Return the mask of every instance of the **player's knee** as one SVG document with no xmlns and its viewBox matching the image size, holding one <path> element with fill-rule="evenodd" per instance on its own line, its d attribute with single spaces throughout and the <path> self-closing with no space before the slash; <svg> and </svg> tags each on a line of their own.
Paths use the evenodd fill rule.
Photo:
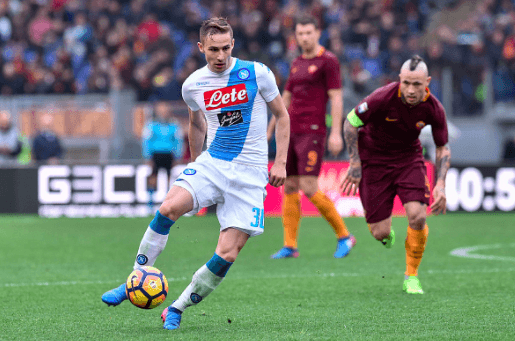
<svg viewBox="0 0 515 341">
<path fill-rule="evenodd" d="M 382 229 L 371 229 L 371 233 L 375 239 L 381 241 L 389 236 L 390 232 Z"/>
<path fill-rule="evenodd" d="M 408 218 L 409 226 L 414 229 L 417 230 L 422 230 L 425 226 L 426 221 L 426 217 L 425 212 L 421 212 L 423 213 L 417 213 L 416 215 L 409 217 Z"/>
<path fill-rule="evenodd" d="M 298 186 L 291 184 L 285 183 L 284 186 L 284 190 L 286 194 L 290 194 L 297 193 L 299 190 Z"/>
<path fill-rule="evenodd" d="M 307 188 L 308 189 L 303 189 L 303 193 L 309 198 L 311 198 L 316 194 L 317 190 L 315 187 L 315 189 Z"/>
<path fill-rule="evenodd" d="M 184 212 L 182 212 L 178 209 L 172 204 L 171 200 L 164 200 L 159 209 L 159 212 L 163 215 L 174 221 L 175 221 L 181 217 Z"/>
</svg>

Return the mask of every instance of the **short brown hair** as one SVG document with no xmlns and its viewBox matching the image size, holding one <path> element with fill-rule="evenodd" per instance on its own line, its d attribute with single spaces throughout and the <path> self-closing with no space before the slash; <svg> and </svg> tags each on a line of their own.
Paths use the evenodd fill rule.
<svg viewBox="0 0 515 341">
<path fill-rule="evenodd" d="M 315 29 L 319 29 L 321 27 L 317 18 L 311 15 L 303 15 L 301 16 L 296 18 L 295 21 L 294 25 L 294 29 L 296 29 L 297 25 L 304 25 L 313 24 L 315 27 Z"/>
<path fill-rule="evenodd" d="M 213 17 L 202 22 L 200 30 L 200 39 L 202 43 L 207 36 L 211 36 L 215 34 L 224 34 L 230 31 L 231 40 L 233 37 L 233 32 L 232 28 L 228 22 L 226 18 L 218 17 Z"/>
</svg>

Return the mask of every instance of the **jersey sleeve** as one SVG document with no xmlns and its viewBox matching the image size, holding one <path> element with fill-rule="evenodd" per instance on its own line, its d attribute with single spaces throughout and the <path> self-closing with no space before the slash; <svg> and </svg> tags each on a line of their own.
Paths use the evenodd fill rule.
<svg viewBox="0 0 515 341">
<path fill-rule="evenodd" d="M 277 86 L 275 76 L 271 70 L 268 67 L 261 63 L 255 62 L 256 77 L 259 91 L 265 100 L 266 102 L 270 102 L 274 99 L 279 95 L 279 90 Z"/>
<path fill-rule="evenodd" d="M 182 87 L 182 95 L 183 99 L 188 106 L 192 111 L 196 111 L 201 110 L 199 106 L 196 102 L 193 97 L 193 94 L 191 90 L 191 83 L 188 78 L 184 83 Z"/>
<path fill-rule="evenodd" d="M 446 117 L 445 110 L 442 104 L 438 101 L 434 101 L 436 102 L 434 115 L 434 119 L 432 125 L 432 131 L 433 139 L 437 147 L 445 146 L 448 142 L 448 130 Z"/>
<path fill-rule="evenodd" d="M 341 74 L 340 69 L 340 65 L 336 56 L 332 56 L 327 59 L 327 61 L 324 65 L 325 84 L 327 90 L 336 89 L 340 89 L 342 86 Z"/>
<path fill-rule="evenodd" d="M 381 108 L 381 104 L 384 98 L 384 96 L 380 88 L 368 96 L 359 103 L 347 116 L 347 120 L 355 127 L 360 127 L 366 125 L 371 119 L 376 112 Z"/>
</svg>

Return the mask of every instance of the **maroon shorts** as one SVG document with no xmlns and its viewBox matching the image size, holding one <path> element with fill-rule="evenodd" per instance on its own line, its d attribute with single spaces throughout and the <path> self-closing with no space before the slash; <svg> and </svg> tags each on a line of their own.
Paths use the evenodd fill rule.
<svg viewBox="0 0 515 341">
<path fill-rule="evenodd" d="M 286 167 L 287 176 L 308 175 L 318 176 L 320 172 L 325 150 L 325 135 L 319 134 L 312 134 L 308 133 L 304 134 L 295 134 L 291 133 Z"/>
<path fill-rule="evenodd" d="M 427 171 L 423 162 L 416 162 L 399 165 L 386 165 L 370 164 L 365 161 L 362 164 L 362 179 L 359 186 L 360 196 L 365 212 L 366 220 L 368 224 L 379 222 L 391 216 L 395 196 L 398 195 L 403 205 L 408 202 L 417 201 L 428 205 L 430 196 L 430 185 L 427 176 Z"/>
</svg>

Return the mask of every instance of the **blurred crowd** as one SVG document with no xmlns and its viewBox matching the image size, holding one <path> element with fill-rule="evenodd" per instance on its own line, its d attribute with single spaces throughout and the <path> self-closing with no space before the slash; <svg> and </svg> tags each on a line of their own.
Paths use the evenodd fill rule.
<svg viewBox="0 0 515 341">
<path fill-rule="evenodd" d="M 483 100 L 485 68 L 489 65 L 494 71 L 495 97 L 499 100 L 511 99 L 515 93 L 514 83 L 515 69 L 515 0 L 446 0 L 145 0 L 0 0 L 0 77 L 0 95 L 33 94 L 62 94 L 107 93 L 112 89 L 135 88 L 141 101 L 181 99 L 180 86 L 190 73 L 205 63 L 196 46 L 200 22 L 212 16 L 226 16 L 234 29 L 236 44 L 234 54 L 241 58 L 261 61 L 273 69 L 282 87 L 288 74 L 290 61 L 299 54 L 293 32 L 293 20 L 299 13 L 310 13 L 320 19 L 323 31 L 321 43 L 338 56 L 347 75 L 346 86 L 350 86 L 360 95 L 368 93 L 378 86 L 396 79 L 402 62 L 415 52 L 426 57 L 433 77 L 432 91 L 438 96 L 441 92 L 442 68 L 450 65 L 455 71 L 454 87 L 458 108 L 466 107 L 468 112 L 474 112 Z"/>
<path fill-rule="evenodd" d="M 63 155 L 63 149 L 61 145 L 61 140 L 53 130 L 53 121 L 54 117 L 50 113 L 46 113 L 40 116 L 37 125 L 37 130 L 32 139 L 32 145 L 27 137 L 20 133 L 17 127 L 13 122 L 10 112 L 6 110 L 0 110 L 0 167 L 9 164 L 18 164 L 25 165 L 32 162 L 38 164 L 59 164 Z"/>
</svg>

